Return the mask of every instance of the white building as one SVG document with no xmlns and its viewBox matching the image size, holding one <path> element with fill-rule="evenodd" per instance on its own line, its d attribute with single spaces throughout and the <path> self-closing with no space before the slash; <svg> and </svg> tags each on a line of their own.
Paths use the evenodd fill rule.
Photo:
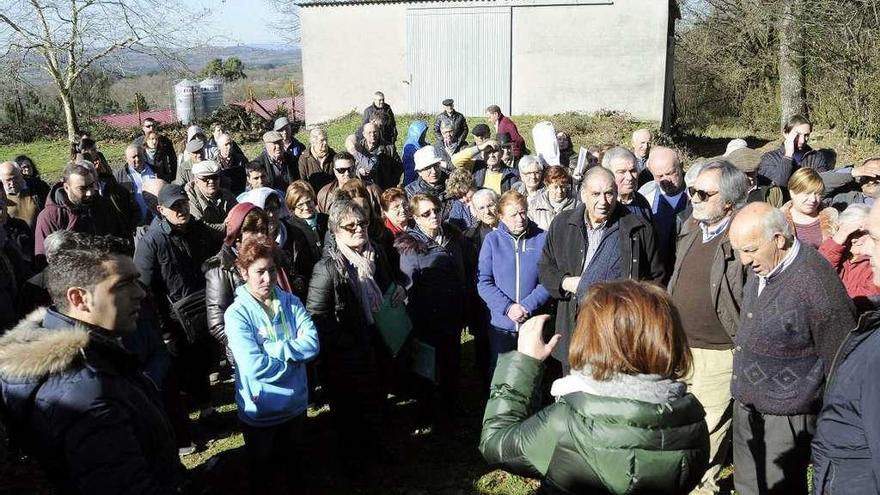
<svg viewBox="0 0 880 495">
<path fill-rule="evenodd" d="M 625 111 L 637 119 L 668 123 L 672 95 L 673 31 L 678 12 L 675 0 L 525 0 L 467 1 L 298 0 L 300 11 L 306 122 L 322 122 L 370 105 L 374 91 L 381 90 L 396 113 L 440 113 L 442 99 L 454 97 L 457 109 L 466 115 L 481 116 L 488 105 L 497 104 L 508 115 L 551 114 L 565 112 Z"/>
</svg>

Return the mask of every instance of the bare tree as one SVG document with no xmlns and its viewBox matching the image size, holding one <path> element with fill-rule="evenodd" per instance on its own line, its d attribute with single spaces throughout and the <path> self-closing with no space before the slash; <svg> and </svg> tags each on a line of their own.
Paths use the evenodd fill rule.
<svg viewBox="0 0 880 495">
<path fill-rule="evenodd" d="M 274 6 L 277 13 L 277 18 L 273 25 L 283 40 L 293 43 L 299 43 L 300 39 L 300 27 L 299 8 L 296 4 L 296 0 L 268 0 L 270 4 Z"/>
<path fill-rule="evenodd" d="M 38 67 L 48 74 L 59 95 L 65 115 L 68 138 L 73 142 L 78 125 L 75 103 L 72 93 L 74 87 L 86 71 L 95 66 L 116 62 L 133 53 L 147 54 L 165 62 L 178 60 L 176 54 L 184 47 L 196 44 L 197 35 L 189 22 L 179 22 L 194 18 L 195 14 L 172 2 L 157 0 L 0 0 L 0 39 L 7 39 L 7 50 L 0 55 L 0 59 L 14 58 L 25 66 Z"/>
<path fill-rule="evenodd" d="M 806 60 L 805 29 L 804 0 L 787 0 L 781 4 L 782 13 L 779 17 L 779 63 L 778 67 L 780 87 L 780 128 L 794 114 L 805 114 L 807 110 L 806 93 Z"/>
</svg>

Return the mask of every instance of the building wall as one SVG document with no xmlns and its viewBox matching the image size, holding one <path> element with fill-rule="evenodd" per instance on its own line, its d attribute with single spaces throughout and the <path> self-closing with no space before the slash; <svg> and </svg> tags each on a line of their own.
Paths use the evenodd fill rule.
<svg viewBox="0 0 880 495">
<path fill-rule="evenodd" d="M 300 9 L 301 35 L 303 50 L 303 69 L 306 123 L 323 122 L 355 110 L 359 113 L 372 102 L 373 92 L 381 90 L 396 113 L 408 113 L 408 75 L 406 65 L 406 4 L 368 4 L 353 6 L 319 6 Z"/>
<path fill-rule="evenodd" d="M 511 27 L 511 111 L 512 115 L 609 110 L 627 111 L 635 118 L 660 122 L 663 118 L 666 77 L 669 2 L 661 0 L 595 0 L 577 5 L 560 5 L 573 0 L 513 0 Z M 371 102 L 373 91 L 382 90 L 397 114 L 410 113 L 406 42 L 407 7 L 487 5 L 483 2 L 411 3 L 367 4 L 305 7 L 300 10 L 306 119 L 308 123 L 322 122 L 345 114 L 354 109 L 359 112 Z M 553 5 L 534 5 L 543 2 Z"/>
<path fill-rule="evenodd" d="M 512 68 L 512 114 L 550 114 L 570 111 L 593 112 L 600 110 L 626 111 L 638 119 L 662 121 L 665 93 L 668 2 L 660 0 L 618 0 L 611 4 L 564 6 L 515 7 L 513 11 Z"/>
</svg>

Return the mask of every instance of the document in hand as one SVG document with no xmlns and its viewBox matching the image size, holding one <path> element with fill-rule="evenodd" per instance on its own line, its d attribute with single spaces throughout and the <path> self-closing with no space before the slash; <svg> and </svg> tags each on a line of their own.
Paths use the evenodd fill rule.
<svg viewBox="0 0 880 495">
<path fill-rule="evenodd" d="M 383 302 L 379 309 L 374 315 L 375 322 L 386 344 L 391 352 L 392 356 L 396 356 L 407 339 L 412 329 L 412 324 L 408 316 L 406 309 L 405 304 L 401 303 L 393 307 L 391 300 L 396 287 L 393 283 L 384 295 Z"/>
</svg>

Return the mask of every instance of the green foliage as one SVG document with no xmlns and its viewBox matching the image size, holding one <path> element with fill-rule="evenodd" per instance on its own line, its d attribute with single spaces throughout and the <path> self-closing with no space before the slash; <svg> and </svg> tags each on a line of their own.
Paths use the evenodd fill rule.
<svg viewBox="0 0 880 495">
<path fill-rule="evenodd" d="M 224 61 L 220 58 L 216 58 L 209 61 L 199 74 L 203 77 L 218 77 L 223 79 L 224 81 L 229 82 L 247 78 L 247 76 L 244 71 L 244 65 L 241 60 L 236 57 L 230 57 Z"/>
<path fill-rule="evenodd" d="M 60 117 L 63 113 L 56 100 L 45 96 L 31 89 L 21 89 L 5 92 L 2 107 L 0 111 L 0 144 L 20 142 L 25 143 L 48 136 L 59 136 L 63 131 L 63 121 Z"/>
</svg>

